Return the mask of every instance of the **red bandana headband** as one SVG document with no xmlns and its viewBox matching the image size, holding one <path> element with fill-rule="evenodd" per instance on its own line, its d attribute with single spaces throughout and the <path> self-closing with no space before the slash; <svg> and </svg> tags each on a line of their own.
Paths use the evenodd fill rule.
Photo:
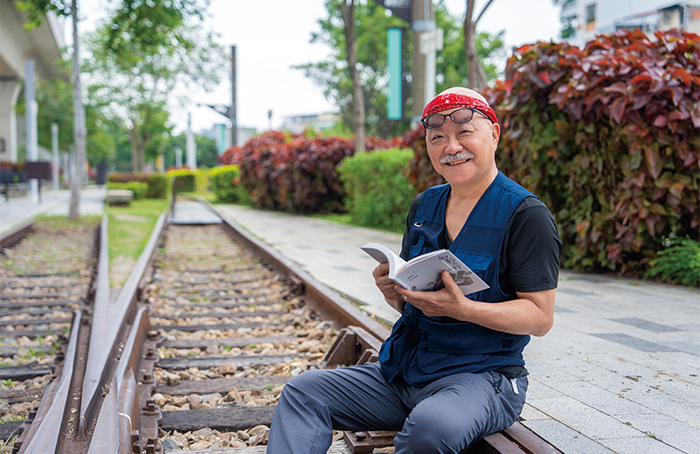
<svg viewBox="0 0 700 454">
<path fill-rule="evenodd" d="M 467 96 L 468 95 L 453 93 L 447 93 L 445 94 L 440 94 L 427 104 L 423 112 L 423 118 L 442 111 L 458 107 L 465 107 L 475 109 L 487 116 L 493 123 L 498 123 L 498 120 L 494 111 L 487 103 L 479 99 Z"/>
</svg>

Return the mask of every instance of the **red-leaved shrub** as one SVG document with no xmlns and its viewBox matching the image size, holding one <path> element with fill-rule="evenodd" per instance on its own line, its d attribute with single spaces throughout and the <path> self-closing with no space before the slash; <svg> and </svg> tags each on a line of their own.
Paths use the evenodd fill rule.
<svg viewBox="0 0 700 454">
<path fill-rule="evenodd" d="M 502 130 L 497 159 L 499 167 L 504 173 L 539 196 L 552 210 L 564 242 L 564 267 L 582 270 L 608 269 L 639 276 L 661 247 L 663 239 L 673 235 L 699 238 L 698 183 L 700 175 L 700 36 L 675 30 L 658 32 L 652 40 L 640 31 L 621 30 L 609 35 L 601 35 L 581 49 L 564 43 L 537 43 L 517 48 L 507 62 L 505 79 L 484 93 L 497 112 Z M 432 169 L 425 153 L 424 136 L 420 127 L 410 133 L 416 154 L 411 171 L 412 180 L 419 191 L 441 180 Z"/>
<path fill-rule="evenodd" d="M 221 164 L 238 164 L 241 172 L 240 182 L 248 193 L 253 204 L 261 208 L 283 210 L 300 214 L 338 212 L 343 210 L 344 193 L 336 168 L 342 159 L 354 153 L 354 140 L 335 137 L 307 137 L 306 133 L 294 134 L 277 131 L 269 131 L 249 140 L 243 147 L 233 147 L 225 152 L 220 159 Z M 368 151 L 395 147 L 399 143 L 399 139 L 387 140 L 372 137 L 366 140 L 366 147 Z"/>
</svg>

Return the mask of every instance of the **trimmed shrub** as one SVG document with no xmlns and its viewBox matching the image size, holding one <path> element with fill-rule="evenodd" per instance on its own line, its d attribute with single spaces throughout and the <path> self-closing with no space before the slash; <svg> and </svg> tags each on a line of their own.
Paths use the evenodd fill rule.
<svg viewBox="0 0 700 454">
<path fill-rule="evenodd" d="M 176 192 L 188 192 L 203 193 L 207 191 L 208 187 L 208 180 L 206 172 L 200 169 L 195 170 L 185 169 L 177 169 L 166 172 L 167 178 L 172 179 Z"/>
<path fill-rule="evenodd" d="M 135 182 L 146 183 L 148 188 L 144 196 L 148 198 L 167 198 L 167 188 L 168 190 L 167 177 L 162 173 L 121 172 L 109 172 L 107 176 L 108 183 L 124 183 Z"/>
<path fill-rule="evenodd" d="M 343 159 L 338 169 L 344 190 L 347 195 L 345 202 L 346 209 L 350 214 L 354 222 L 364 226 L 388 229 L 395 231 L 403 231 L 410 203 L 417 193 L 409 181 L 406 170 L 413 153 L 411 149 L 400 149 L 399 148 L 359 154 Z"/>
<path fill-rule="evenodd" d="M 139 172 L 109 172 L 107 175 L 107 181 L 116 183 L 139 182 L 147 182 L 148 178 L 148 174 Z"/>
<path fill-rule="evenodd" d="M 150 173 L 147 180 L 148 186 L 148 190 L 146 196 L 148 198 L 167 198 L 168 194 L 168 180 L 167 176 L 163 173 Z"/>
<path fill-rule="evenodd" d="M 120 189 L 131 190 L 133 193 L 133 200 L 140 200 L 145 198 L 148 192 L 148 184 L 144 182 L 132 181 L 123 183 L 111 182 L 107 182 L 107 189 Z"/>
<path fill-rule="evenodd" d="M 238 202 L 244 202 L 248 199 L 244 189 L 240 183 L 240 171 L 238 165 L 223 165 L 225 166 L 215 167 L 209 170 L 208 176 L 212 189 L 216 196 L 218 201 L 235 203 Z"/>
</svg>

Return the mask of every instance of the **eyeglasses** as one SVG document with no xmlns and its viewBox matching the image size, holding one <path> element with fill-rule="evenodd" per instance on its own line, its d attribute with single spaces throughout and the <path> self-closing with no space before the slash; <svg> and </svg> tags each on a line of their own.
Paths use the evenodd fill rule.
<svg viewBox="0 0 700 454">
<path fill-rule="evenodd" d="M 491 121 L 490 118 L 480 111 L 474 108 L 468 108 L 464 107 L 454 111 L 449 114 L 440 114 L 438 113 L 426 116 L 420 120 L 425 129 L 436 129 L 444 125 L 448 116 L 454 124 L 463 124 L 472 120 L 474 112 L 478 113 Z"/>
</svg>

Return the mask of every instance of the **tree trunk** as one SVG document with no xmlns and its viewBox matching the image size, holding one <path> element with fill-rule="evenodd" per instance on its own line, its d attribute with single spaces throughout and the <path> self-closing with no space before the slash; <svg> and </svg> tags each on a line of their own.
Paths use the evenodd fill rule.
<svg viewBox="0 0 700 454">
<path fill-rule="evenodd" d="M 468 69 L 468 87 L 478 91 L 486 87 L 487 83 L 486 77 L 478 57 L 475 46 L 476 34 L 476 25 L 493 1 L 489 0 L 482 10 L 476 20 L 472 20 L 476 0 L 467 0 L 467 9 L 463 26 L 464 34 L 464 47 Z"/>
<path fill-rule="evenodd" d="M 83 169 L 85 165 L 86 155 L 86 137 L 85 114 L 84 106 L 82 101 L 81 84 L 81 73 L 79 61 L 78 18 L 78 11 L 77 0 L 72 0 L 71 6 L 73 34 L 73 54 L 72 63 L 74 91 L 73 99 L 74 109 L 74 139 L 76 150 L 76 165 L 74 178 L 71 179 L 71 192 L 68 219 L 73 221 L 79 217 L 80 197 L 80 192 L 82 183 Z"/>
<path fill-rule="evenodd" d="M 138 126 L 134 125 L 128 132 L 129 139 L 131 148 L 131 161 L 132 165 L 131 167 L 133 172 L 140 172 L 140 163 L 138 151 L 139 150 L 138 141 Z"/>
<path fill-rule="evenodd" d="M 344 29 L 348 62 L 348 66 L 353 86 L 353 122 L 355 126 L 355 153 L 361 153 L 365 151 L 365 142 L 366 128 L 364 95 L 357 66 L 357 53 L 355 33 L 354 12 L 354 0 L 341 0 L 341 14 L 345 25 Z"/>
</svg>

